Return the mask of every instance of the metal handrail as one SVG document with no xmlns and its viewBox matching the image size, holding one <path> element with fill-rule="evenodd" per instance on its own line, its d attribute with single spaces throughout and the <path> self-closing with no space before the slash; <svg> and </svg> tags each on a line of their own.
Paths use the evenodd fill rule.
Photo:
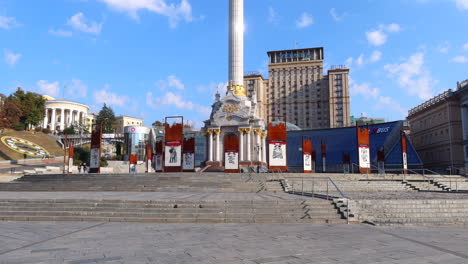
<svg viewBox="0 0 468 264">
<path fill-rule="evenodd" d="M 349 201 L 353 199 L 352 198 L 346 195 L 333 180 L 329 177 L 310 177 L 312 178 L 306 177 L 288 177 L 285 181 L 285 183 L 288 179 L 292 179 L 293 181 L 290 193 L 295 194 L 300 194 L 294 190 L 294 179 L 300 179 L 301 183 L 301 190 L 300 195 L 302 196 L 310 196 L 314 197 L 316 196 L 314 190 L 315 181 L 318 180 L 326 180 L 327 182 L 326 195 L 326 200 L 330 200 L 329 189 L 329 182 L 331 183 L 338 192 L 342 198 L 346 200 L 346 218 L 348 225 L 349 223 Z M 308 195 L 304 190 L 304 178 L 307 182 L 307 180 L 312 181 L 312 192 Z"/>
</svg>

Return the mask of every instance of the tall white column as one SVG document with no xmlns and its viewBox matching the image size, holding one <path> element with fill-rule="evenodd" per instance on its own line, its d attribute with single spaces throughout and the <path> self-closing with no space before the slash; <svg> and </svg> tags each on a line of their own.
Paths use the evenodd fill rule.
<svg viewBox="0 0 468 264">
<path fill-rule="evenodd" d="M 63 108 L 61 108 L 61 112 L 60 125 L 60 130 L 63 131 L 65 127 L 64 128 L 65 124 L 65 109 Z"/>
<path fill-rule="evenodd" d="M 213 138 L 212 131 L 209 131 L 208 148 L 208 161 L 213 161 Z"/>
<path fill-rule="evenodd" d="M 246 155 L 246 159 L 247 161 L 251 161 L 251 135 L 250 137 L 251 132 L 250 129 L 249 129 L 246 134 L 247 134 L 246 144 L 246 148 L 247 152 Z"/>
<path fill-rule="evenodd" d="M 56 108 L 52 108 L 51 111 L 52 112 L 51 117 L 51 131 L 55 131 L 56 129 Z"/>
<path fill-rule="evenodd" d="M 46 108 L 45 111 L 44 121 L 43 124 L 43 128 L 47 128 L 48 122 L 48 113 L 49 109 Z"/>
<path fill-rule="evenodd" d="M 264 139 L 262 136 L 262 161 L 266 163 L 267 162 L 266 153 L 267 149 L 266 140 L 266 136 Z"/>
<path fill-rule="evenodd" d="M 262 152 L 261 140 L 260 133 L 256 133 L 256 141 L 255 145 L 259 147 L 257 154 L 257 161 L 262 161 L 262 155 L 261 150 Z"/>
<path fill-rule="evenodd" d="M 229 81 L 232 81 L 231 85 L 243 85 L 244 57 L 244 0 L 230 0 L 230 10 L 229 8 L 230 15 L 229 38 Z"/>
<path fill-rule="evenodd" d="M 216 134 L 216 160 L 214 161 L 221 161 L 220 152 L 221 152 L 220 149 L 220 131 L 217 131 Z"/>
<path fill-rule="evenodd" d="M 240 128 L 238 129 L 239 133 L 239 161 L 244 161 L 244 143 L 243 138 L 244 136 L 243 129 Z"/>
</svg>

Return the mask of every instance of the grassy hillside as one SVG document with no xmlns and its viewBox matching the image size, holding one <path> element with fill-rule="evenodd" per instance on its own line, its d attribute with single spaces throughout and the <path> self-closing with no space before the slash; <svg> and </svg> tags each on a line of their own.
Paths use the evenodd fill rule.
<svg viewBox="0 0 468 264">
<path fill-rule="evenodd" d="M 0 134 L 0 138 L 4 136 L 11 136 L 24 139 L 32 142 L 44 148 L 52 155 L 63 155 L 63 151 L 58 143 L 54 139 L 47 135 L 41 132 L 23 131 L 5 130 L 4 133 Z M 0 141 L 0 160 L 14 160 L 23 159 L 23 155 L 12 150 Z"/>
</svg>

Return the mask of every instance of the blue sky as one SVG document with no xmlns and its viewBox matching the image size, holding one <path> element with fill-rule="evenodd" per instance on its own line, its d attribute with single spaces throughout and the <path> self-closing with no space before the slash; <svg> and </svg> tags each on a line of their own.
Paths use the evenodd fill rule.
<svg viewBox="0 0 468 264">
<path fill-rule="evenodd" d="M 53 0 L 41 1 L 19 0 L 0 0 L 0 93 L 9 94 L 19 86 L 24 89 L 89 104 L 93 111 L 98 111 L 105 102 L 117 113 L 144 118 L 147 125 L 168 115 L 182 115 L 199 126 L 208 118 L 214 94 L 217 89 L 223 90 L 227 80 L 228 0 Z M 410 108 L 468 78 L 468 0 L 360 0 L 346 1 L 290 0 L 245 0 L 245 71 L 258 71 L 268 77 L 266 51 L 284 49 L 318 47 L 325 47 L 325 68 L 338 64 L 347 64 L 351 70 L 351 113 L 358 116 L 363 113 L 371 117 L 382 117 L 388 120 L 403 119 Z"/>
</svg>

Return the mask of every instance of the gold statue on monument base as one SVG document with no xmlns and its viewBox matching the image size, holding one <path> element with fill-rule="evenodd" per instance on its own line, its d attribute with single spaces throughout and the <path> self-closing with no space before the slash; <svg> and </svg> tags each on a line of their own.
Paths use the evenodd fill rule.
<svg viewBox="0 0 468 264">
<path fill-rule="evenodd" d="M 233 86 L 232 81 L 230 81 L 230 85 L 227 86 L 228 91 L 229 90 L 232 90 L 236 96 L 247 96 L 247 93 L 243 85 L 234 85 Z"/>
</svg>

